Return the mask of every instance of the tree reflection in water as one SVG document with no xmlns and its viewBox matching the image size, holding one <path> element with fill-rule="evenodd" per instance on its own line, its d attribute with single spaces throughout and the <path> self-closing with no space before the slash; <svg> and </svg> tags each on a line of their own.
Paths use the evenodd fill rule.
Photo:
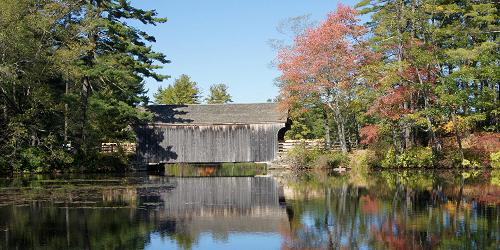
<svg viewBox="0 0 500 250">
<path fill-rule="evenodd" d="M 250 249 L 261 243 L 263 249 L 279 248 L 286 249 L 354 249 L 358 248 L 407 249 L 453 248 L 464 249 L 498 249 L 500 245 L 500 187 L 495 173 L 484 171 L 456 172 L 384 171 L 380 172 L 351 172 L 340 174 L 319 172 L 279 174 L 282 177 L 227 177 L 185 178 L 141 175 L 137 176 L 74 176 L 62 178 L 26 178 L 0 179 L 0 249 L 139 249 L 161 247 L 175 247 L 185 249 L 200 249 L 243 246 Z"/>
<path fill-rule="evenodd" d="M 290 220 L 290 231 L 286 234 L 282 249 L 338 249 L 342 248 L 411 249 L 451 248 L 456 249 L 498 249 L 500 245 L 499 195 L 500 187 L 488 183 L 489 173 L 477 171 L 473 173 L 403 171 L 401 172 L 372 172 L 368 180 L 362 180 L 362 185 L 352 181 L 351 174 L 335 175 L 325 178 L 326 173 L 310 173 L 281 180 L 285 185 L 285 195 L 287 199 L 287 209 Z"/>
</svg>

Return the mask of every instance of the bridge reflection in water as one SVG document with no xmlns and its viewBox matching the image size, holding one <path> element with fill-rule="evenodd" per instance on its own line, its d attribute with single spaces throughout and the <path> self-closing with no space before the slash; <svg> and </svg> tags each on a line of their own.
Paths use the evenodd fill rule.
<svg viewBox="0 0 500 250">
<path fill-rule="evenodd" d="M 157 200 L 158 208 L 152 215 L 156 221 L 160 221 L 160 232 L 170 234 L 182 232 L 194 238 L 203 233 L 211 233 L 218 237 L 227 238 L 230 232 L 279 233 L 281 226 L 286 225 L 288 221 L 284 207 L 280 206 L 279 185 L 273 178 L 265 177 L 217 177 L 215 178 L 169 178 L 173 186 L 171 190 L 158 193 L 158 197 L 141 197 L 143 205 L 152 204 L 151 201 Z"/>
</svg>

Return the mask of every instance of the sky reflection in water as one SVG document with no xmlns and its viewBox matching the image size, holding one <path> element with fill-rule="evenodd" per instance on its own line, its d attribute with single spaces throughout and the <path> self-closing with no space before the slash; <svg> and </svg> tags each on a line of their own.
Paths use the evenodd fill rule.
<svg viewBox="0 0 500 250">
<path fill-rule="evenodd" d="M 500 249 L 500 187 L 498 182 L 500 174 L 494 171 L 442 172 L 407 171 L 401 172 L 389 171 L 362 173 L 329 174 L 322 172 L 277 174 L 280 177 L 221 177 L 222 169 L 203 169 L 194 171 L 197 177 L 174 177 L 151 175 L 115 176 L 61 176 L 57 177 L 37 176 L 0 179 L 0 249 L 186 249 L 329 249 L 351 248 L 374 249 L 425 249 L 434 248 L 457 249 Z M 199 177 L 204 175 L 214 175 L 219 177 Z"/>
</svg>

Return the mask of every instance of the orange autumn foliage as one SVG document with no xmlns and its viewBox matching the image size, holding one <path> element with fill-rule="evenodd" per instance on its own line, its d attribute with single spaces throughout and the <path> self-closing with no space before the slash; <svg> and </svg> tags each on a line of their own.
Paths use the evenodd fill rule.
<svg viewBox="0 0 500 250">
<path fill-rule="evenodd" d="M 363 36 L 368 32 L 364 26 L 358 24 L 357 12 L 350 7 L 339 4 L 336 11 L 329 14 L 326 20 L 317 27 L 309 29 L 302 35 L 296 37 L 294 44 L 291 48 L 281 50 L 278 55 L 278 67 L 282 74 L 280 78 L 284 83 L 280 90 L 280 107 L 290 107 L 307 97 L 313 95 L 334 96 L 343 91 L 350 88 L 357 83 L 357 77 L 359 69 L 366 61 L 372 60 L 374 54 L 363 40 Z"/>
</svg>

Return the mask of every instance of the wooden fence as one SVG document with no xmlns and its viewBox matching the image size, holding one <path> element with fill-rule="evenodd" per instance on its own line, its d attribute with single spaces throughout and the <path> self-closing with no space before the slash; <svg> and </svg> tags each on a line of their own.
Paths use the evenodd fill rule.
<svg viewBox="0 0 500 250">
<path fill-rule="evenodd" d="M 295 146 L 302 145 L 309 149 L 325 149 L 326 144 L 324 140 L 322 139 L 314 139 L 312 140 L 286 140 L 282 142 L 279 142 L 278 147 L 278 152 L 281 153 L 285 153 Z M 336 150 L 340 151 L 341 147 L 340 142 L 333 142 L 331 146 L 331 150 Z M 357 143 L 351 143 L 351 149 L 356 149 L 357 147 Z"/>
<path fill-rule="evenodd" d="M 102 143 L 101 146 L 101 152 L 106 153 L 111 153 L 120 152 L 121 150 L 127 154 L 134 154 L 136 150 L 136 143 Z"/>
</svg>

